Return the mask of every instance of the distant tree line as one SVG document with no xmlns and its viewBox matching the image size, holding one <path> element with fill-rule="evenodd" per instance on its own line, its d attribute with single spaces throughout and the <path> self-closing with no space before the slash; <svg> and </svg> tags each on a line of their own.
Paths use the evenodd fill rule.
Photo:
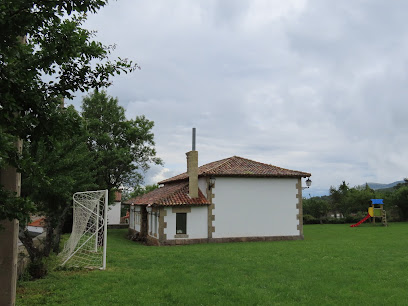
<svg viewBox="0 0 408 306">
<path fill-rule="evenodd" d="M 367 214 L 368 208 L 371 204 L 371 199 L 384 199 L 384 208 L 387 212 L 387 219 L 390 221 L 408 221 L 408 179 L 404 179 L 404 183 L 401 183 L 391 189 L 375 190 L 371 189 L 368 185 L 362 186 L 351 187 L 344 181 L 337 187 L 330 187 L 330 193 L 328 196 L 303 198 L 303 219 L 305 224 L 328 223 L 351 223 L 359 221 Z"/>
</svg>

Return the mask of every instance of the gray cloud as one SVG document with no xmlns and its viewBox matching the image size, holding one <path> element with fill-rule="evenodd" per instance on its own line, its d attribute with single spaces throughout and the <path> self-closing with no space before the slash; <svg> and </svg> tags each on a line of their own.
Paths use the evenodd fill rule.
<svg viewBox="0 0 408 306">
<path fill-rule="evenodd" d="M 339 185 L 343 179 L 355 186 L 366 181 L 389 182 L 407 176 L 408 166 L 406 136 L 408 125 L 407 83 L 408 39 L 405 14 L 408 4 L 404 2 L 372 1 L 158 1 L 151 2 L 130 0 L 111 3 L 98 14 L 90 17 L 87 27 L 98 30 L 98 38 L 106 44 L 118 43 L 114 56 L 128 57 L 139 63 L 143 69 L 129 75 L 114 77 L 114 85 L 107 92 L 118 99 L 127 110 L 128 117 L 144 114 L 156 123 L 154 129 L 158 152 L 165 162 L 165 170 L 154 169 L 147 174 L 147 183 L 161 175 L 169 176 L 185 171 L 185 152 L 190 150 L 191 127 L 196 126 L 200 164 L 234 155 L 238 155 L 292 169 L 313 172 L 313 188 L 308 190 L 313 194 L 324 193 L 332 185 Z M 80 96 L 72 102 L 78 107 Z"/>
</svg>

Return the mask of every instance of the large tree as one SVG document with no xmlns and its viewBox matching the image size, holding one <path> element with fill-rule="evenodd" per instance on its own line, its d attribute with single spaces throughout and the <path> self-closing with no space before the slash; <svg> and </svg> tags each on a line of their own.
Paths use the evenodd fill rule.
<svg viewBox="0 0 408 306">
<path fill-rule="evenodd" d="M 15 143 L 18 138 L 30 141 L 35 138 L 47 135 L 51 131 L 57 131 L 62 128 L 55 108 L 64 97 L 71 98 L 74 92 L 109 86 L 109 78 L 115 74 L 134 70 L 138 67 L 125 59 L 110 60 L 109 55 L 112 48 L 104 46 L 99 42 L 93 40 L 94 33 L 81 27 L 88 13 L 94 13 L 108 2 L 103 0 L 17 0 L 0 0 L 0 169 L 10 164 L 21 171 L 24 166 L 20 155 L 16 148 Z M 17 218 L 22 220 L 26 218 L 29 206 L 28 202 L 13 198 L 12 194 L 6 191 L 0 185 L 0 220 Z"/>
<path fill-rule="evenodd" d="M 308 215 L 310 215 L 319 220 L 321 225 L 323 222 L 323 218 L 327 217 L 328 212 L 329 214 L 330 207 L 328 201 L 320 198 L 321 197 L 311 197 L 311 198 L 303 200 L 303 214 Z"/>
<path fill-rule="evenodd" d="M 88 148 L 93 154 L 96 165 L 97 181 L 99 188 L 113 190 L 111 189 L 118 188 L 122 185 L 129 186 L 136 186 L 141 182 L 142 178 L 141 172 L 146 171 L 151 163 L 160 164 L 163 162 L 156 155 L 153 130 L 154 122 L 147 119 L 143 116 L 138 116 L 134 119 L 126 120 L 125 111 L 123 107 L 119 106 L 118 99 L 108 96 L 105 91 L 95 91 L 83 99 L 82 110 L 82 115 L 86 123 L 88 142 Z"/>
<path fill-rule="evenodd" d="M 389 205 L 391 205 L 389 204 L 397 206 L 399 211 L 400 219 L 405 221 L 408 220 L 408 186 L 406 183 L 402 185 L 397 187 L 392 193 L 389 197 L 389 199 L 391 203 L 385 203 Z"/>
<path fill-rule="evenodd" d="M 40 272 L 45 272 L 41 261 L 43 256 L 48 256 L 51 251 L 58 252 L 61 233 L 64 222 L 71 208 L 72 193 L 95 188 L 95 177 L 92 168 L 93 159 L 86 145 L 86 138 L 83 120 L 72 106 L 64 110 L 59 110 L 59 118 L 65 128 L 57 131 L 52 131 L 48 134 L 33 141 L 26 143 L 23 154 L 25 162 L 32 166 L 26 168 L 23 174 L 23 196 L 29 196 L 36 204 L 36 213 L 45 217 L 46 231 L 46 237 L 41 249 L 34 245 L 31 237 L 24 226 L 20 227 L 19 237 L 25 246 L 30 256 L 33 268 L 31 270 L 35 277 L 42 276 Z"/>
</svg>

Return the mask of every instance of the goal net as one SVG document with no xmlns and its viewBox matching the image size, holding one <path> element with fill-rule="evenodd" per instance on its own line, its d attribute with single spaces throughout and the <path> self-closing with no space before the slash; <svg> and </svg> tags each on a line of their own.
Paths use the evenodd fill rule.
<svg viewBox="0 0 408 306">
<path fill-rule="evenodd" d="M 107 224 L 108 190 L 98 190 L 100 191 L 78 192 L 73 195 L 73 225 L 71 235 L 65 245 L 63 250 L 60 255 L 63 266 L 93 268 L 106 269 Z"/>
</svg>

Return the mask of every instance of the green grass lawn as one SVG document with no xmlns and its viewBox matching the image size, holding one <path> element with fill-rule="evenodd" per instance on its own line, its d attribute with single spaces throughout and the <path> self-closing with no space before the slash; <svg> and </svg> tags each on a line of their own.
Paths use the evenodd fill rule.
<svg viewBox="0 0 408 306">
<path fill-rule="evenodd" d="M 222 305 L 287 304 L 349 304 L 406 305 L 408 301 L 408 223 L 392 223 L 388 228 L 366 224 L 353 229 L 346 225 L 309 225 L 304 227 L 305 241 L 293 241 L 208 244 L 165 247 L 147 247 L 125 239 L 126 230 L 111 230 L 108 234 L 108 258 L 106 271 L 56 271 L 49 274 L 46 278 L 32 282 L 19 282 L 17 294 L 17 305 L 134 305 L 157 304 Z"/>
</svg>

